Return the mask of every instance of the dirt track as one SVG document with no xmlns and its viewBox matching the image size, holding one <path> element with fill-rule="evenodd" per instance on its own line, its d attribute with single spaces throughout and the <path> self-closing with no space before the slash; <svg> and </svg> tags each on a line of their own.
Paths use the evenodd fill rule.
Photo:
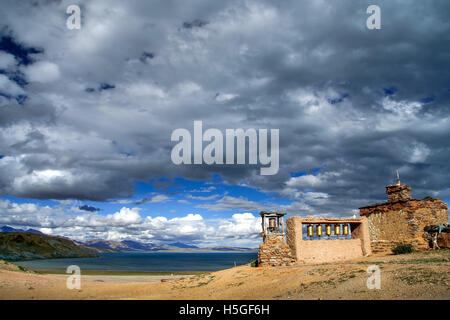
<svg viewBox="0 0 450 320">
<path fill-rule="evenodd" d="M 338 264 L 301 265 L 273 268 L 253 268 L 249 266 L 242 266 L 217 272 L 164 282 L 149 282 L 153 279 L 135 277 L 116 279 L 124 276 L 107 276 L 110 278 L 83 278 L 81 290 L 67 290 L 66 285 L 67 276 L 41 275 L 20 271 L 13 267 L 4 265 L 0 266 L 0 299 L 445 299 L 450 300 L 450 250 L 431 252 L 394 256 L 375 256 Z M 381 270 L 381 290 L 367 290 L 366 282 L 368 277 L 367 266 L 377 264 Z"/>
</svg>

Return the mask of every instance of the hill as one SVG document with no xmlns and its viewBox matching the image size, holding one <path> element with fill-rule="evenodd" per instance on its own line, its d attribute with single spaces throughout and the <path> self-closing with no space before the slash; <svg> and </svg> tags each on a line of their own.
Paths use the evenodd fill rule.
<svg viewBox="0 0 450 320">
<path fill-rule="evenodd" d="M 122 252 L 127 250 L 128 248 L 127 246 L 118 241 L 103 240 L 97 239 L 95 240 L 87 241 L 83 243 L 83 245 L 97 252 Z"/>
<path fill-rule="evenodd" d="M 228 251 L 237 252 L 242 252 L 257 251 L 257 249 L 246 248 L 238 247 L 219 246 L 218 246 L 210 248 L 213 251 L 221 251 L 230 252 Z"/>
<path fill-rule="evenodd" d="M 197 246 L 193 245 L 188 245 L 180 242 L 176 242 L 174 243 L 170 243 L 169 246 L 179 248 L 189 248 L 191 249 L 198 248 Z"/>
<path fill-rule="evenodd" d="M 29 228 L 31 229 L 24 230 L 20 229 L 16 229 L 12 227 L 6 226 L 4 226 L 0 228 L 0 232 L 25 232 L 39 234 L 43 234 L 43 233 L 37 230 L 33 229 Z"/>
<path fill-rule="evenodd" d="M 12 261 L 37 259 L 60 258 L 97 257 L 96 253 L 92 250 L 84 246 L 78 245 L 71 240 L 63 238 L 54 237 L 42 234 L 38 234 L 25 232 L 0 232 L 0 259 Z"/>
<path fill-rule="evenodd" d="M 152 251 L 155 249 L 155 245 L 154 245 L 151 243 L 142 243 L 137 241 L 129 240 L 125 240 L 121 241 L 122 244 L 127 246 L 130 250 L 147 251 Z"/>
</svg>

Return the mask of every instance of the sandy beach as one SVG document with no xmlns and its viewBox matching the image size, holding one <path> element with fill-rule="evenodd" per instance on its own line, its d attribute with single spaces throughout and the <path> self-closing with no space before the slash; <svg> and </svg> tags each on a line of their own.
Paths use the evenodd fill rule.
<svg viewBox="0 0 450 320">
<path fill-rule="evenodd" d="M 159 282 L 172 281 L 187 278 L 193 277 L 195 275 L 82 275 L 81 278 L 82 282 L 89 282 L 112 283 L 132 283 L 136 282 L 138 283 L 155 282 Z M 68 275 L 57 274 L 52 276 L 56 278 L 61 278 L 66 281 Z"/>
<path fill-rule="evenodd" d="M 240 299 L 441 299 L 450 300 L 450 249 L 437 252 L 422 252 L 405 255 L 374 256 L 335 264 L 300 265 L 272 268 L 254 268 L 247 265 L 210 273 L 191 275 L 82 275 L 81 290 L 70 290 L 66 288 L 67 275 L 38 274 L 31 271 L 22 271 L 10 264 L 1 264 L 0 277 L 0 299 Z M 378 265 L 381 270 L 381 290 L 371 290 L 367 288 L 366 283 L 368 276 L 367 269 L 368 265 Z"/>
</svg>

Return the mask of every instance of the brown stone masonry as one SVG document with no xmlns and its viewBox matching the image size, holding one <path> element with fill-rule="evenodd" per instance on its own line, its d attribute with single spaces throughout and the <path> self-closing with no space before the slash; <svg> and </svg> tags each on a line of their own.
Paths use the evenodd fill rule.
<svg viewBox="0 0 450 320">
<path fill-rule="evenodd" d="M 392 201 L 380 204 L 360 208 L 360 215 L 368 218 L 371 243 L 373 252 L 381 252 L 388 251 L 394 246 L 400 243 L 408 243 L 420 248 L 428 248 L 428 243 L 424 236 L 424 227 L 428 225 L 433 225 L 445 223 L 448 219 L 447 206 L 445 202 L 436 199 L 428 198 L 421 200 L 414 199 L 408 200 Z"/>
<path fill-rule="evenodd" d="M 390 185 L 386 187 L 386 193 L 388 196 L 388 202 L 393 202 L 403 200 L 408 200 L 412 199 L 411 196 L 410 192 L 411 190 L 410 186 L 404 185 Z"/>
<path fill-rule="evenodd" d="M 290 265 L 296 261 L 292 256 L 289 246 L 285 243 L 284 239 L 284 235 L 266 235 L 262 244 L 260 245 L 258 255 L 258 266 L 273 266 Z"/>
</svg>

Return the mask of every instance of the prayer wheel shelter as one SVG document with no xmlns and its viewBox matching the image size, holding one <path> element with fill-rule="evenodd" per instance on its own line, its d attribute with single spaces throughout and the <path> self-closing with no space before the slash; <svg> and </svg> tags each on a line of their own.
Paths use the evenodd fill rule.
<svg viewBox="0 0 450 320">
<path fill-rule="evenodd" d="M 290 265 L 294 263 L 322 263 L 345 260 L 370 255 L 371 251 L 367 217 L 353 218 L 304 218 L 297 216 L 289 217 L 284 226 L 284 213 L 270 212 L 261 212 L 263 242 L 260 246 L 258 254 L 258 266 L 269 266 Z"/>
<path fill-rule="evenodd" d="M 324 263 L 351 259 L 371 255 L 370 238 L 367 218 L 363 217 L 359 218 L 304 218 L 295 216 L 287 219 L 286 228 L 287 242 L 297 263 Z"/>
<path fill-rule="evenodd" d="M 295 260 L 291 253 L 291 251 L 285 240 L 286 236 L 284 222 L 284 217 L 287 213 L 269 212 L 261 212 L 262 228 L 261 234 L 263 238 L 263 243 L 260 245 L 258 253 L 258 266 L 269 266 L 290 265 L 295 262 Z"/>
</svg>

